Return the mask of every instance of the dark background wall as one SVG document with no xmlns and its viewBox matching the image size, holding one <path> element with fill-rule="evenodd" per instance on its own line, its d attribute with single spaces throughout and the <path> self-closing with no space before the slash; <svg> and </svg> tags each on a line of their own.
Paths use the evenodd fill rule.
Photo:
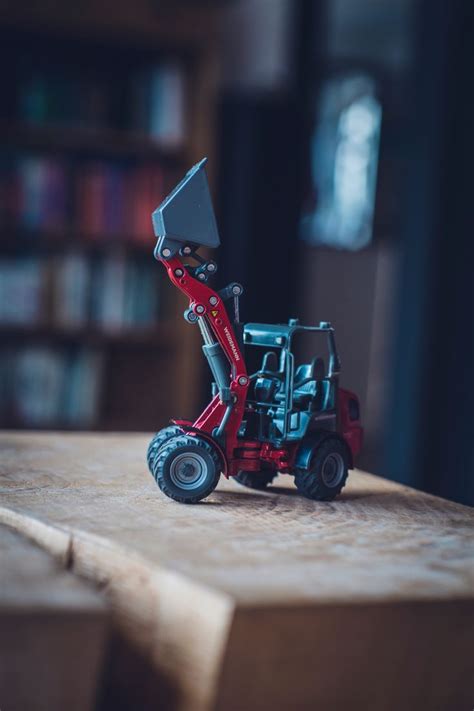
<svg viewBox="0 0 474 711">
<path fill-rule="evenodd" d="M 308 323 L 328 318 L 336 326 L 343 363 L 342 382 L 360 394 L 367 437 L 360 465 L 409 484 L 465 502 L 473 502 L 472 411 L 472 309 L 470 241 L 472 219 L 467 198 L 473 143 L 470 119 L 469 77 L 473 65 L 472 46 L 468 39 L 472 8 L 465 2 L 382 1 L 278 3 L 280 22 L 265 23 L 268 2 L 240 2 L 228 10 L 229 24 L 224 26 L 220 143 L 220 216 L 222 233 L 233 235 L 224 251 L 226 273 L 244 281 L 247 288 L 246 317 L 271 321 L 298 315 Z M 335 67 L 363 69 L 376 79 L 383 111 L 373 241 L 358 253 L 311 246 L 298 239 L 299 219 L 308 187 L 310 134 L 321 81 Z M 227 52 L 225 45 L 237 17 L 239 28 Z"/>
</svg>

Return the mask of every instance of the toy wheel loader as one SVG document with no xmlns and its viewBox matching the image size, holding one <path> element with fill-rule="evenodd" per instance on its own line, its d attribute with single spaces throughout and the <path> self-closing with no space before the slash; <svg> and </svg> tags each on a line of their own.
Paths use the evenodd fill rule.
<svg viewBox="0 0 474 711">
<path fill-rule="evenodd" d="M 361 447 L 363 434 L 357 396 L 339 386 L 340 363 L 336 347 L 334 330 L 329 322 L 322 322 L 316 326 L 303 326 L 294 318 L 284 325 L 252 323 L 240 324 L 239 299 L 243 292 L 241 284 L 232 283 L 217 292 L 208 285 L 208 279 L 216 272 L 217 264 L 198 255 L 198 247 L 217 248 L 220 243 L 206 176 L 204 159 L 192 168 L 152 215 L 154 230 L 158 239 L 154 254 L 163 264 L 172 283 L 190 299 L 183 318 L 200 328 L 203 340 L 203 351 L 213 376 L 213 398 L 195 421 L 173 419 L 171 425 L 158 432 L 150 442 L 147 455 L 149 468 L 163 494 L 181 503 L 196 503 L 209 495 L 217 485 L 221 473 L 250 488 L 265 489 L 279 472 L 294 475 L 297 489 L 309 499 L 330 501 L 340 493 Z M 323 338 L 327 362 L 317 353 L 308 362 L 296 364 L 294 339 L 301 336 Z M 248 373 L 245 356 L 251 349 L 262 350 L 261 364 L 254 373 Z M 232 322 L 228 312 L 228 301 L 233 305 Z"/>
</svg>

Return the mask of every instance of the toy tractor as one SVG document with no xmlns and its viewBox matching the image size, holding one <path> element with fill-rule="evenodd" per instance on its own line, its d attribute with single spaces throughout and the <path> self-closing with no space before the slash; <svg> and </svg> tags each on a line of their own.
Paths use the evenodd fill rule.
<svg viewBox="0 0 474 711">
<path fill-rule="evenodd" d="M 334 330 L 327 321 L 307 328 L 292 318 L 286 326 L 251 323 L 241 325 L 239 317 L 239 299 L 243 292 L 242 285 L 234 282 L 217 292 L 206 284 L 218 267 L 214 261 L 203 259 L 198 253 L 198 247 L 215 248 L 220 244 L 204 166 L 205 159 L 193 167 L 153 214 L 153 227 L 158 240 L 154 253 L 156 258 L 164 264 L 171 282 L 189 298 L 189 307 L 184 314 L 185 320 L 199 327 L 204 342 L 202 348 L 213 376 L 213 398 L 195 421 L 173 419 L 171 425 L 158 432 L 149 445 L 147 456 L 149 468 L 162 492 L 172 499 L 184 503 L 196 503 L 209 495 L 217 485 L 221 473 L 252 489 L 265 489 L 279 472 L 294 475 L 296 486 L 303 495 L 315 500 L 329 501 L 341 492 L 362 442 L 358 397 L 338 385 L 340 363 L 336 348 Z M 308 362 L 297 365 L 293 342 L 299 335 L 324 337 L 328 362 L 327 369 L 321 355 L 316 355 Z M 264 350 L 257 372 L 248 374 L 244 352 Z M 233 302 L 233 318 L 231 323 L 226 304 Z"/>
</svg>

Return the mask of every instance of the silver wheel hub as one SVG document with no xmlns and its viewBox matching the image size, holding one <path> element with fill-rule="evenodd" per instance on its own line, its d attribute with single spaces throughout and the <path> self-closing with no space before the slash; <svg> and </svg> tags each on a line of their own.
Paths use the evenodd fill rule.
<svg viewBox="0 0 474 711">
<path fill-rule="evenodd" d="M 323 482 L 328 488 L 335 488 L 340 484 L 343 478 L 345 469 L 344 460 L 341 454 L 335 452 L 328 455 L 325 459 L 322 466 L 321 474 Z"/>
<path fill-rule="evenodd" d="M 198 488 L 206 481 L 207 465 L 205 460 L 199 453 L 191 452 L 185 452 L 176 456 L 171 463 L 170 468 L 170 477 L 173 483 L 178 487 L 182 489 L 191 490 Z"/>
</svg>

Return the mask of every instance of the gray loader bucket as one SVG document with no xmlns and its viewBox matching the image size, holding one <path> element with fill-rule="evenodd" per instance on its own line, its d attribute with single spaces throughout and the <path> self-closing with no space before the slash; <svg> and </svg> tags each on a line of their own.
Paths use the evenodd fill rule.
<svg viewBox="0 0 474 711">
<path fill-rule="evenodd" d="M 220 242 L 206 174 L 205 167 L 208 158 L 204 158 L 192 168 L 161 204 L 152 214 L 154 233 L 159 238 L 154 252 L 156 257 L 164 256 L 169 258 L 175 255 L 183 245 L 218 247 Z M 163 250 L 169 250 L 163 254 Z"/>
</svg>

